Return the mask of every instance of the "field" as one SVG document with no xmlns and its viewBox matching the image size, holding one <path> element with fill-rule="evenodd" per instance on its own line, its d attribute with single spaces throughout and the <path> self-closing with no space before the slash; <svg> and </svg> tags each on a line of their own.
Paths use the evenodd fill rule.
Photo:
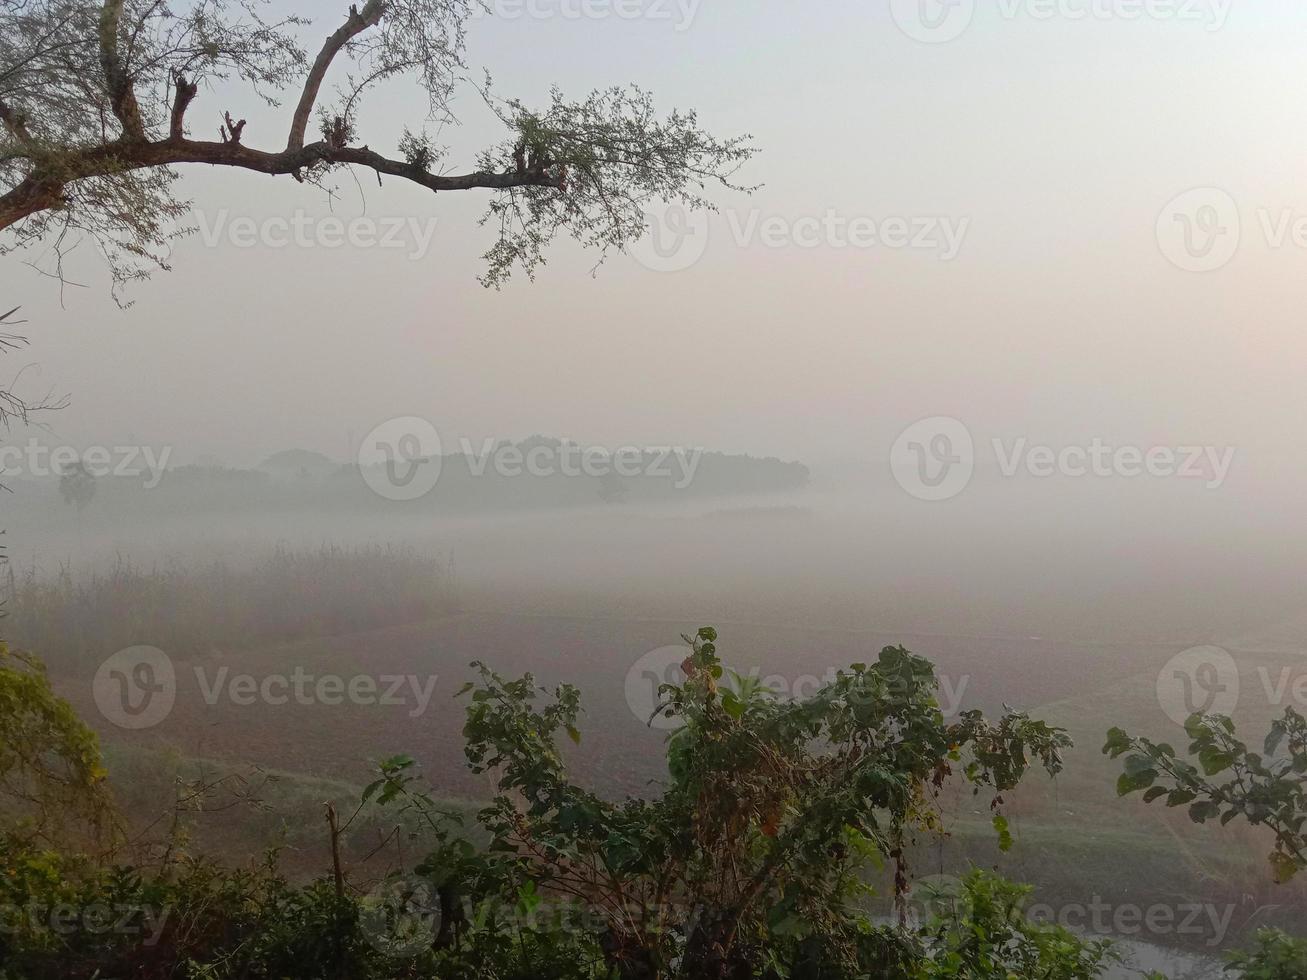
<svg viewBox="0 0 1307 980">
<path fill-rule="evenodd" d="M 47 649 L 55 686 L 101 734 L 123 807 L 138 828 L 164 818 L 182 786 L 218 780 L 216 804 L 186 817 L 194 849 L 243 862 L 276 845 L 285 869 L 299 877 L 321 872 L 327 859 L 324 803 L 350 810 L 378 760 L 402 752 L 416 758 L 436 796 L 468 813 L 493 793 L 488 779 L 468 773 L 461 750 L 464 703 L 454 698 L 480 660 L 506 676 L 530 671 L 547 688 L 566 681 L 582 690 L 581 744 L 562 747 L 578 779 L 608 797 L 653 795 L 664 775 L 662 729 L 648 725 L 658 683 L 676 679 L 680 635 L 708 623 L 633 615 L 633 601 L 608 603 L 591 597 L 455 587 L 444 564 L 402 550 L 325 548 L 303 552 L 279 550 L 268 562 L 142 569 L 126 566 L 92 577 L 18 578 L 10 599 L 10 635 Z M 883 646 L 901 644 L 935 662 L 945 714 L 977 708 L 993 715 L 1009 705 L 1069 729 L 1078 744 L 1056 782 L 1036 777 L 1006 801 L 1017 846 L 1007 855 L 997 851 L 987 809 L 950 783 L 939 798 L 950 833 L 919 837 L 909 858 L 918 875 L 953 874 L 974 862 L 1036 885 L 1035 901 L 1058 915 L 1104 907 L 1108 931 L 1204 955 L 1240 943 L 1256 926 L 1299 922 L 1307 903 L 1303 888 L 1279 889 L 1266 883 L 1267 840 L 1248 830 L 1195 828 L 1178 814 L 1115 798 L 1115 766 L 1098 752 L 1109 726 L 1181 742 L 1183 735 L 1158 704 L 1156 677 L 1183 645 L 1175 642 L 1092 643 L 1026 636 L 968 635 L 785 625 L 786 608 L 774 605 L 775 621 L 714 619 L 726 663 L 783 694 L 801 696 L 848 663 L 872 660 Z M 166 650 L 177 684 L 172 708 L 143 729 L 125 728 L 95 678 L 112 649 L 144 643 Z M 1244 731 L 1260 733 L 1279 708 L 1268 694 L 1293 698 L 1307 660 L 1264 642 L 1255 650 L 1234 650 L 1244 691 L 1234 715 Z M 368 810 L 348 840 L 349 856 L 362 861 L 385 838 L 392 816 Z M 1170 910 L 1171 926 L 1135 934 L 1120 911 Z M 385 852 L 358 874 L 384 871 Z M 571 615 L 535 612 L 547 602 Z"/>
<path fill-rule="evenodd" d="M 169 753 L 290 774 L 295 804 L 280 800 L 284 821 L 268 815 L 210 831 L 232 846 L 286 826 L 295 851 L 312 853 L 321 831 L 308 800 L 345 799 L 367 779 L 374 761 L 401 751 L 415 756 L 438 795 L 469 803 L 490 796 L 490 784 L 464 770 L 461 748 L 462 704 L 453 697 L 470 675 L 469 662 L 482 659 L 508 675 L 530 670 L 544 686 L 566 681 L 580 686 L 586 708 L 580 746 L 565 746 L 573 769 L 584 782 L 611 796 L 649 794 L 662 776 L 662 732 L 646 727 L 633 706 L 651 687 L 635 667 L 644 653 L 663 647 L 696 624 L 555 617 L 467 611 L 413 624 L 280 644 L 235 653 L 177 660 L 177 703 L 165 721 L 146 731 L 128 732 L 102 721 L 91 693 L 91 670 L 59 673 L 56 685 L 113 745 L 138 754 Z M 1111 723 L 1162 735 L 1169 724 L 1153 698 L 1154 677 L 1175 648 L 1101 645 L 1060 646 L 1052 641 L 818 631 L 729 623 L 720 625 L 728 661 L 744 673 L 756 670 L 776 684 L 801 686 L 848 662 L 873 658 L 881 646 L 897 641 L 934 660 L 958 708 L 994 711 L 1006 701 L 1070 729 L 1079 744 L 1057 782 L 1036 781 L 1008 802 L 1018 846 L 1007 856 L 995 850 L 986 815 L 955 789 L 947 789 L 940 804 L 956 821 L 951 839 L 921 839 L 917 859 L 925 874 L 956 870 L 969 860 L 998 867 L 1038 886 L 1041 901 L 1175 906 L 1196 903 L 1230 910 L 1228 937 L 1205 925 L 1175 940 L 1200 949 L 1233 941 L 1234 933 L 1301 914 L 1303 895 L 1262 885 L 1264 840 L 1189 827 L 1181 816 L 1115 799 L 1113 768 L 1097 751 Z M 247 674 L 258 680 L 299 669 L 308 677 L 332 676 L 419 679 L 398 689 L 395 704 L 241 703 L 219 690 L 224 680 Z M 1276 660 L 1266 655 L 1244 655 L 1240 661 L 1250 677 Z M 1263 727 L 1269 711 L 1249 710 L 1239 720 Z"/>
</svg>

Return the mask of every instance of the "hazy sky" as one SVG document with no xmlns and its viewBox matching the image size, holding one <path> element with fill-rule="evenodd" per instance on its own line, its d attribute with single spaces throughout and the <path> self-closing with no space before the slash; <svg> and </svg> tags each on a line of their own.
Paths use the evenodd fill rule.
<svg viewBox="0 0 1307 980">
<path fill-rule="evenodd" d="M 653 90 L 661 107 L 694 107 L 715 133 L 752 132 L 762 152 L 740 179 L 766 185 L 751 197 L 719 191 L 702 258 L 685 270 L 658 273 L 619 255 L 590 278 L 594 257 L 562 245 L 536 280 L 488 292 L 475 279 L 490 235 L 476 225 L 482 192 L 435 195 L 363 172 L 341 179 L 337 215 L 438 219 L 429 251 L 246 247 L 194 237 L 177 247 L 173 270 L 131 290 L 135 309 L 118 311 L 96 261 L 74 264 L 85 289 L 58 290 L 12 257 L 3 260 L 3 303 L 24 305 L 40 375 L 25 380 L 72 394 L 73 406 L 51 420 L 55 439 L 80 444 L 126 440 L 175 447 L 176 462 L 211 453 L 240 464 L 293 445 L 349 456 L 351 441 L 392 415 L 429 417 L 446 441 L 547 433 L 606 444 L 683 444 L 820 461 L 832 457 L 881 460 L 902 428 L 925 415 L 961 418 L 979 438 L 1233 445 L 1254 469 L 1295 461 L 1302 444 L 1307 255 L 1283 221 L 1307 214 L 1307 7 L 1294 1 L 983 0 L 956 39 L 924 44 L 899 27 L 917 5 L 896 0 L 700 2 L 686 24 L 674 3 L 638 19 L 557 16 L 559 0 L 538 0 L 547 16 L 477 21 L 470 35 L 469 64 L 491 68 L 500 94 L 542 100 L 551 82 L 574 94 L 630 80 Z M 191 168 L 183 185 L 205 222 L 329 210 L 322 193 L 287 180 Z M 815 247 L 769 246 L 755 221 L 828 218 L 892 232 L 896 218 L 962 233 L 952 258 L 941 248 L 843 247 L 823 230 Z M 190 111 L 193 128 L 216 130 L 223 109 L 251 118 L 245 142 L 270 149 L 284 144 L 286 109 L 272 113 L 234 92 L 204 92 Z M 1184 271 L 1166 255 L 1184 226 L 1163 209 L 1190 188 L 1214 188 L 1230 196 L 1191 198 L 1194 226 L 1227 234 L 1194 261 L 1229 259 L 1211 272 Z M 360 140 L 386 148 L 424 113 L 417 90 L 399 85 L 363 111 Z M 471 91 L 457 104 L 466 127 L 444 133 L 453 169 L 471 169 L 474 150 L 500 133 Z M 312 39 L 334 28 L 347 4 L 317 0 Z M 967 3 L 951 10 L 925 0 L 927 16 L 967 16 Z"/>
</svg>

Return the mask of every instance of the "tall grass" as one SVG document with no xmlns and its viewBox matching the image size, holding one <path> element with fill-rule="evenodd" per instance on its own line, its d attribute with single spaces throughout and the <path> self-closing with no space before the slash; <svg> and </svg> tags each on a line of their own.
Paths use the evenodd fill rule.
<svg viewBox="0 0 1307 980">
<path fill-rule="evenodd" d="M 239 567 L 218 560 L 190 566 L 173 563 L 144 569 L 122 559 L 109 571 L 77 576 L 65 565 L 53 576 L 3 569 L 6 618 L 0 622 L 0 634 L 16 647 L 37 653 L 52 669 L 73 668 L 95 661 L 129 645 L 150 644 L 182 657 L 237 651 L 263 645 L 424 621 L 456 610 L 456 599 L 449 571 L 441 562 L 406 549 L 379 546 L 346 548 L 332 546 L 306 552 L 280 547 L 261 560 Z"/>
</svg>

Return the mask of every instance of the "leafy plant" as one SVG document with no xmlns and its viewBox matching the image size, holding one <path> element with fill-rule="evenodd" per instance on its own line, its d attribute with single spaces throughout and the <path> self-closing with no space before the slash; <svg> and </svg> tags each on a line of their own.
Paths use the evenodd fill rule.
<svg viewBox="0 0 1307 980">
<path fill-rule="evenodd" d="M 1024 910 L 1032 889 L 975 869 L 960 881 L 956 889 L 936 893 L 931 900 L 934 917 L 924 930 L 928 950 L 927 962 L 918 976 L 934 978 L 1040 977 L 1049 980 L 1093 980 L 1118 959 L 1107 940 L 1086 941 L 1060 926 L 1031 923 Z"/>
<path fill-rule="evenodd" d="M 895 863 L 897 896 L 909 887 L 903 844 L 910 829 L 938 827 L 935 793 L 955 773 L 991 796 L 995 812 L 1035 759 L 1051 774 L 1060 771 L 1066 733 L 1015 713 L 992 725 L 974 711 L 949 724 L 939 711 L 933 667 L 899 647 L 886 648 L 875 665 L 856 664 L 805 701 L 782 701 L 762 687 L 724 688 L 714 629 L 704 628 L 688 641 L 684 684 L 662 686 L 658 711 L 685 723 L 668 744 L 669 781 L 661 798 L 612 803 L 570 782 L 559 747 L 562 735 L 579 742 L 579 694 L 568 684 L 549 694 L 528 676 L 510 681 L 479 663 L 480 682 L 462 692 L 471 696 L 465 732 L 471 771 L 494 775 L 500 793 L 479 817 L 491 837 L 497 875 L 514 888 L 568 898 L 586 911 L 610 970 L 620 977 L 672 976 L 727 977 L 764 969 L 792 970 L 814 943 L 823 947 L 823 960 L 855 974 L 868 957 L 866 922 L 857 902 L 868 893 L 864 873 L 887 860 Z"/>
<path fill-rule="evenodd" d="M 103 832 L 109 828 L 112 811 L 97 739 L 67 702 L 55 695 L 42 665 L 33 657 L 11 650 L 0 642 L 0 830 L 24 840 L 54 843 L 73 831 Z"/>
<path fill-rule="evenodd" d="M 1168 807 L 1187 807 L 1190 818 L 1198 824 L 1219 818 L 1222 826 L 1241 818 L 1256 826 L 1266 826 L 1274 833 L 1275 843 L 1269 857 L 1276 882 L 1286 883 L 1307 865 L 1307 739 L 1307 719 L 1290 707 L 1282 718 L 1274 722 L 1260 753 L 1252 751 L 1238 737 L 1229 717 L 1192 715 L 1184 726 L 1191 741 L 1187 754 L 1197 760 L 1197 765 L 1180 758 L 1171 745 L 1133 737 L 1117 727 L 1110 731 L 1103 751 L 1114 759 L 1124 755 L 1124 771 L 1118 781 L 1118 794 L 1123 796 L 1142 791 L 1147 804 L 1163 799 Z"/>
<path fill-rule="evenodd" d="M 1265 929 L 1258 932 L 1258 943 L 1255 949 L 1249 952 L 1237 952 L 1231 955 L 1227 972 L 1236 973 L 1246 980 L 1307 980 L 1307 939 L 1294 939 L 1277 930 Z"/>
</svg>

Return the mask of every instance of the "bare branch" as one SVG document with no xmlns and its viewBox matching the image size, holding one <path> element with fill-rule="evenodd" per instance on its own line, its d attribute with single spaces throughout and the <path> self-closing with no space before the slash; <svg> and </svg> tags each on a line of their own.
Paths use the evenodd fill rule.
<svg viewBox="0 0 1307 980">
<path fill-rule="evenodd" d="M 100 63 L 104 72 L 111 106 L 115 116 L 122 125 L 125 135 L 131 139 L 145 140 L 144 124 L 131 80 L 119 54 L 119 30 L 125 0 L 105 0 L 99 19 Z"/>
<path fill-rule="evenodd" d="M 233 120 L 230 112 L 224 112 L 224 126 L 219 130 L 223 143 L 234 145 L 239 145 L 247 121 L 243 118 L 237 122 Z"/>
<path fill-rule="evenodd" d="M 175 76 L 175 95 L 172 108 L 170 122 L 170 140 L 180 140 L 184 138 L 184 120 L 185 114 L 190 104 L 198 94 L 198 84 L 190 82 L 180 73 Z"/>
<path fill-rule="evenodd" d="M 63 185 L 58 182 L 35 175 L 29 175 L 10 191 L 0 196 L 0 231 L 28 217 L 43 211 L 60 207 L 64 204 Z"/>
<path fill-rule="evenodd" d="M 122 140 L 69 155 L 63 159 L 62 179 L 29 177 L 8 193 L 0 196 L 0 231 L 41 210 L 59 206 L 67 183 L 137 170 L 192 163 L 234 167 L 272 175 L 288 175 L 319 165 L 351 164 L 365 166 L 381 174 L 399 177 L 436 191 L 525 187 L 555 187 L 558 179 L 533 168 L 523 173 L 480 171 L 455 176 L 434 174 L 406 161 L 392 160 L 365 147 L 337 147 L 325 142 L 312 143 L 295 152 L 272 153 L 247 147 L 239 142 L 245 120 L 233 122 L 228 113 L 222 142 L 208 142 L 183 139 L 137 143 Z"/>
<path fill-rule="evenodd" d="M 0 98 L 0 120 L 11 134 L 20 142 L 26 146 L 30 146 L 32 142 L 27 126 L 27 120 L 24 114 L 14 109 Z"/>
<path fill-rule="evenodd" d="M 346 22 L 327 39 L 310 70 L 292 120 L 287 147 L 289 153 L 303 148 L 308 124 L 328 70 L 336 56 L 351 40 L 378 23 L 383 15 L 385 7 L 384 0 L 369 0 L 361 13 L 353 4 Z"/>
</svg>

